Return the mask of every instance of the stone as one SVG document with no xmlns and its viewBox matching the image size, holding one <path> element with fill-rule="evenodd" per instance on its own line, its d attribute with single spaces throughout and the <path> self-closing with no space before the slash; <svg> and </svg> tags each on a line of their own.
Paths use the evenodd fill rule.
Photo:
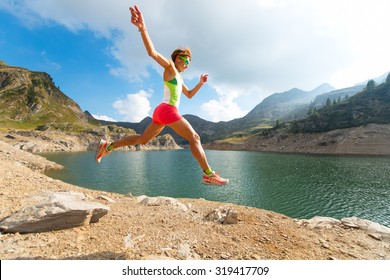
<svg viewBox="0 0 390 280">
<path fill-rule="evenodd" d="M 206 215 L 206 220 L 211 221 L 212 221 L 223 224 L 237 224 L 238 222 L 238 212 L 234 209 L 229 206 L 222 206 L 216 209 L 215 209 Z"/>
<path fill-rule="evenodd" d="M 375 239 L 380 239 L 386 241 L 390 241 L 390 228 L 368 220 L 355 217 L 349 217 L 351 218 L 347 218 L 341 219 L 341 223 L 345 226 L 353 228 L 358 228 L 364 230 L 369 236 L 374 237 L 375 235 Z"/>
<path fill-rule="evenodd" d="M 116 203 L 116 201 L 104 195 L 100 195 L 96 198 L 101 199 L 102 199 L 112 203 Z"/>
<path fill-rule="evenodd" d="M 319 241 L 322 247 L 328 249 L 330 248 L 329 244 L 326 240 L 322 239 L 319 239 Z"/>
<path fill-rule="evenodd" d="M 185 243 L 180 244 L 178 249 L 178 253 L 179 259 L 192 260 L 198 260 L 202 259 L 197 253 L 191 250 L 191 247 L 189 243 L 187 242 L 183 242 Z"/>
<path fill-rule="evenodd" d="M 183 259 L 189 259 L 189 258 L 191 254 L 190 245 L 188 243 L 184 243 L 180 245 L 179 248 L 178 252 L 179 256 Z"/>
<path fill-rule="evenodd" d="M 133 248 L 138 241 L 142 240 L 145 236 L 145 234 L 139 235 L 141 236 L 134 237 L 133 238 L 131 234 L 128 234 L 123 240 L 126 248 Z"/>
<path fill-rule="evenodd" d="M 307 220 L 298 220 L 297 224 L 298 223 L 300 225 L 304 225 L 312 229 L 319 228 L 327 228 L 329 229 L 335 226 L 337 226 L 341 225 L 341 221 L 340 220 L 328 217 L 323 217 L 317 216 Z"/>
<path fill-rule="evenodd" d="M 109 207 L 101 204 L 85 200 L 86 196 L 82 193 L 70 192 L 46 192 L 30 198 L 27 202 L 27 206 L 5 218 L 0 221 L 0 230 L 7 233 L 27 233 L 44 232 L 72 228 L 98 222 L 100 218 L 108 213 Z"/>
<path fill-rule="evenodd" d="M 158 197 L 149 197 L 144 195 L 138 197 L 137 200 L 138 203 L 148 206 L 154 206 L 169 205 L 174 207 L 175 208 L 184 212 L 188 211 L 191 207 L 191 204 L 186 205 L 173 198 L 169 197 L 160 196 Z"/>
</svg>

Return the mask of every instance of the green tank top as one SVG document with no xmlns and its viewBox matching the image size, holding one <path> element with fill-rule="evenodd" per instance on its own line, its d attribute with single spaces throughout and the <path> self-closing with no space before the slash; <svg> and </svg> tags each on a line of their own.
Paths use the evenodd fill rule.
<svg viewBox="0 0 390 280">
<path fill-rule="evenodd" d="M 164 81 L 164 94 L 163 101 L 161 102 L 174 106 L 178 108 L 180 104 L 180 97 L 182 90 L 183 81 L 181 75 L 177 72 L 175 76 L 172 80 L 168 81 Z"/>
</svg>

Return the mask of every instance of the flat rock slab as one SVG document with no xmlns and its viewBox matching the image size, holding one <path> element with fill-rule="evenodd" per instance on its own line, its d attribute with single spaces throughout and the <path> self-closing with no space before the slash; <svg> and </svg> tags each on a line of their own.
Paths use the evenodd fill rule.
<svg viewBox="0 0 390 280">
<path fill-rule="evenodd" d="M 71 228 L 98 222 L 100 218 L 108 213 L 109 207 L 102 204 L 88 201 L 85 195 L 81 193 L 71 192 L 46 192 L 30 198 L 27 202 L 28 206 L 14 213 L 0 221 L 0 230 L 6 233 L 27 233 L 44 232 Z"/>
</svg>

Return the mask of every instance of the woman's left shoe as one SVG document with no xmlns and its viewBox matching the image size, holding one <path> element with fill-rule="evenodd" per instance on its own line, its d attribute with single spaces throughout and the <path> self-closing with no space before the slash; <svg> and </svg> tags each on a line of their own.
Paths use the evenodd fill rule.
<svg viewBox="0 0 390 280">
<path fill-rule="evenodd" d="M 101 139 L 96 151 L 96 155 L 95 158 L 97 163 L 100 163 L 102 157 L 108 155 L 110 153 L 107 149 L 110 143 L 109 142 L 102 139 Z"/>
</svg>

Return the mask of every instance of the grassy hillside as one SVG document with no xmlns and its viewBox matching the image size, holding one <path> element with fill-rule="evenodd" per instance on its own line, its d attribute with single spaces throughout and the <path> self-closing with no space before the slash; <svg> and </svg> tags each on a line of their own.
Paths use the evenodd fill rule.
<svg viewBox="0 0 390 280">
<path fill-rule="evenodd" d="M 61 92 L 47 73 L 30 71 L 23 68 L 4 65 L 0 65 L 0 127 L 4 128 L 25 129 L 44 129 L 49 127 L 56 129 L 67 131 L 76 131 L 93 127 L 99 124 L 97 121 L 90 118 L 82 111 L 78 104 Z"/>
</svg>

